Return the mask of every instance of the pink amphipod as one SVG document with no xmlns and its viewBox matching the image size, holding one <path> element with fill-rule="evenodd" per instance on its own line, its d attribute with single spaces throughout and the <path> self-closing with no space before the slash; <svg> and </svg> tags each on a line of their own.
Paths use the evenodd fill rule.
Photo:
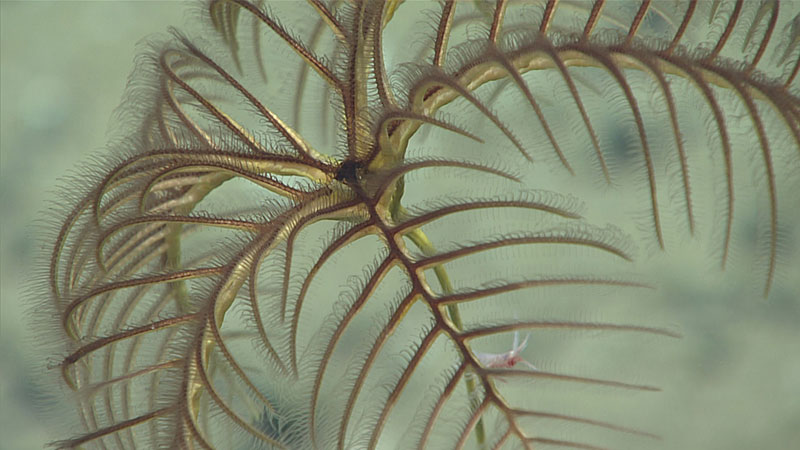
<svg viewBox="0 0 800 450">
<path fill-rule="evenodd" d="M 516 364 L 520 363 L 533 370 L 538 370 L 535 366 L 521 357 L 520 353 L 526 348 L 530 334 L 528 334 L 520 345 L 519 340 L 519 333 L 515 330 L 512 349 L 504 353 L 484 353 L 476 352 L 476 356 L 482 365 L 486 368 L 513 368 Z"/>
</svg>

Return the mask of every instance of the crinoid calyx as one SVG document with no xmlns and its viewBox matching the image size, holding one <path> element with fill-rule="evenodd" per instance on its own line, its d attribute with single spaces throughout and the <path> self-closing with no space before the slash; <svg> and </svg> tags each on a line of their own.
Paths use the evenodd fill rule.
<svg viewBox="0 0 800 450">
<path fill-rule="evenodd" d="M 649 394 L 671 379 L 669 354 L 652 350 L 676 345 L 680 324 L 658 314 L 666 303 L 684 302 L 691 283 L 667 268 L 700 269 L 702 280 L 736 302 L 798 296 L 797 284 L 787 275 L 797 268 L 800 155 L 800 3 L 779 1 L 410 1 L 310 0 L 306 3 L 214 0 L 199 9 L 195 35 L 175 31 L 144 53 L 130 82 L 122 119 L 126 133 L 101 162 L 81 173 L 65 193 L 67 207 L 52 255 L 49 286 L 64 349 L 58 368 L 77 405 L 75 433 L 59 446 L 107 448 L 638 448 L 662 445 L 654 433 L 674 433 L 657 413 L 667 393 Z"/>
</svg>

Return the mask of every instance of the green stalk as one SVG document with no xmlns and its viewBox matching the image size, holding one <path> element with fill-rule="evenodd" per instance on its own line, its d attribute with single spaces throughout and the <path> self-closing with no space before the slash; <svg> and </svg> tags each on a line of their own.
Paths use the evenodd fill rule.
<svg viewBox="0 0 800 450">
<path fill-rule="evenodd" d="M 434 245 L 419 227 L 405 234 L 415 245 L 415 246 L 427 256 L 431 256 L 436 254 L 436 250 Z M 446 270 L 443 265 L 439 264 L 433 267 L 434 273 L 442 288 L 443 292 L 447 295 L 452 294 L 454 291 L 451 281 Z M 463 322 L 457 304 L 446 305 L 446 310 L 453 327 L 459 332 L 463 330 Z M 399 199 L 402 194 L 402 187 L 399 187 L 397 193 L 390 206 L 390 211 L 393 219 L 407 216 L 407 210 L 400 204 Z M 467 391 L 473 409 L 477 409 L 480 404 L 480 400 L 476 397 L 475 393 L 477 389 L 475 377 L 467 375 L 465 379 Z M 475 431 L 476 439 L 480 449 L 486 448 L 486 439 L 485 430 L 482 418 L 480 418 L 476 425 Z"/>
<path fill-rule="evenodd" d="M 191 187 L 183 196 L 193 200 L 180 207 L 175 209 L 174 214 L 189 214 L 200 201 L 214 189 L 232 177 L 230 175 L 222 173 L 217 173 L 207 177 L 208 179 L 197 184 Z M 183 228 L 183 224 L 167 224 L 168 233 L 164 238 L 167 248 L 164 259 L 164 268 L 167 270 L 172 270 L 176 271 L 182 269 L 181 258 L 181 240 Z M 189 295 L 185 280 L 170 282 L 170 287 L 180 310 L 185 313 L 189 310 Z"/>
</svg>

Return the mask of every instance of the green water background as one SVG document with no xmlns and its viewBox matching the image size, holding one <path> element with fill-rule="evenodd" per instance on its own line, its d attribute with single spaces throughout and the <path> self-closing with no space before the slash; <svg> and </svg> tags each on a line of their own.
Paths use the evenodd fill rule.
<svg viewBox="0 0 800 450">
<path fill-rule="evenodd" d="M 2 247 L 0 305 L 0 449 L 41 448 L 46 442 L 59 438 L 35 410 L 41 404 L 42 382 L 53 379 L 39 374 L 42 358 L 32 334 L 22 289 L 43 243 L 38 240 L 32 225 L 46 213 L 46 201 L 67 171 L 105 147 L 110 114 L 119 103 L 141 37 L 165 30 L 168 25 L 181 25 L 186 15 L 183 2 L 147 1 L 73 1 L 55 2 L 1 1 L 0 6 L 0 190 L 0 243 Z M 781 298 L 747 304 L 729 304 L 725 298 L 704 297 L 675 299 L 673 320 L 686 334 L 674 371 L 675 384 L 695 387 L 670 395 L 663 410 L 684 411 L 684 417 L 664 417 L 665 428 L 677 427 L 685 432 L 681 442 L 694 449 L 782 449 L 800 441 L 800 304 L 799 299 Z"/>
<path fill-rule="evenodd" d="M 108 138 L 109 118 L 119 103 L 137 51 L 137 44 L 144 36 L 165 31 L 168 26 L 183 23 L 187 5 L 178 1 L 3 1 L 0 5 L 0 165 L 1 230 L 2 260 L 0 335 L 0 448 L 17 450 L 42 448 L 45 443 L 61 437 L 48 431 L 48 425 L 34 411 L 37 404 L 41 405 L 42 383 L 53 378 L 41 376 L 41 357 L 30 329 L 27 299 L 22 292 L 42 246 L 35 235 L 36 223 L 46 212 L 46 201 L 67 171 L 103 149 Z"/>
</svg>

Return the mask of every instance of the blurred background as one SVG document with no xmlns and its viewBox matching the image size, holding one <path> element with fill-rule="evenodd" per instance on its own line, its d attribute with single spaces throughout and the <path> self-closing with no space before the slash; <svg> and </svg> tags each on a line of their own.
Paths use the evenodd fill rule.
<svg viewBox="0 0 800 450">
<path fill-rule="evenodd" d="M 18 450 L 39 448 L 59 437 L 48 433 L 47 426 L 34 412 L 34 406 L 42 404 L 40 383 L 49 378 L 37 378 L 43 356 L 37 352 L 35 339 L 30 330 L 24 286 L 45 244 L 38 240 L 35 231 L 47 212 L 46 205 L 47 195 L 60 185 L 59 179 L 90 156 L 104 150 L 112 111 L 119 103 L 137 51 L 137 42 L 147 35 L 164 32 L 169 25 L 181 26 L 188 10 L 184 1 L 2 1 L 0 5 L 0 100 L 0 235 L 2 276 L 0 283 L 0 449 Z"/>
</svg>

